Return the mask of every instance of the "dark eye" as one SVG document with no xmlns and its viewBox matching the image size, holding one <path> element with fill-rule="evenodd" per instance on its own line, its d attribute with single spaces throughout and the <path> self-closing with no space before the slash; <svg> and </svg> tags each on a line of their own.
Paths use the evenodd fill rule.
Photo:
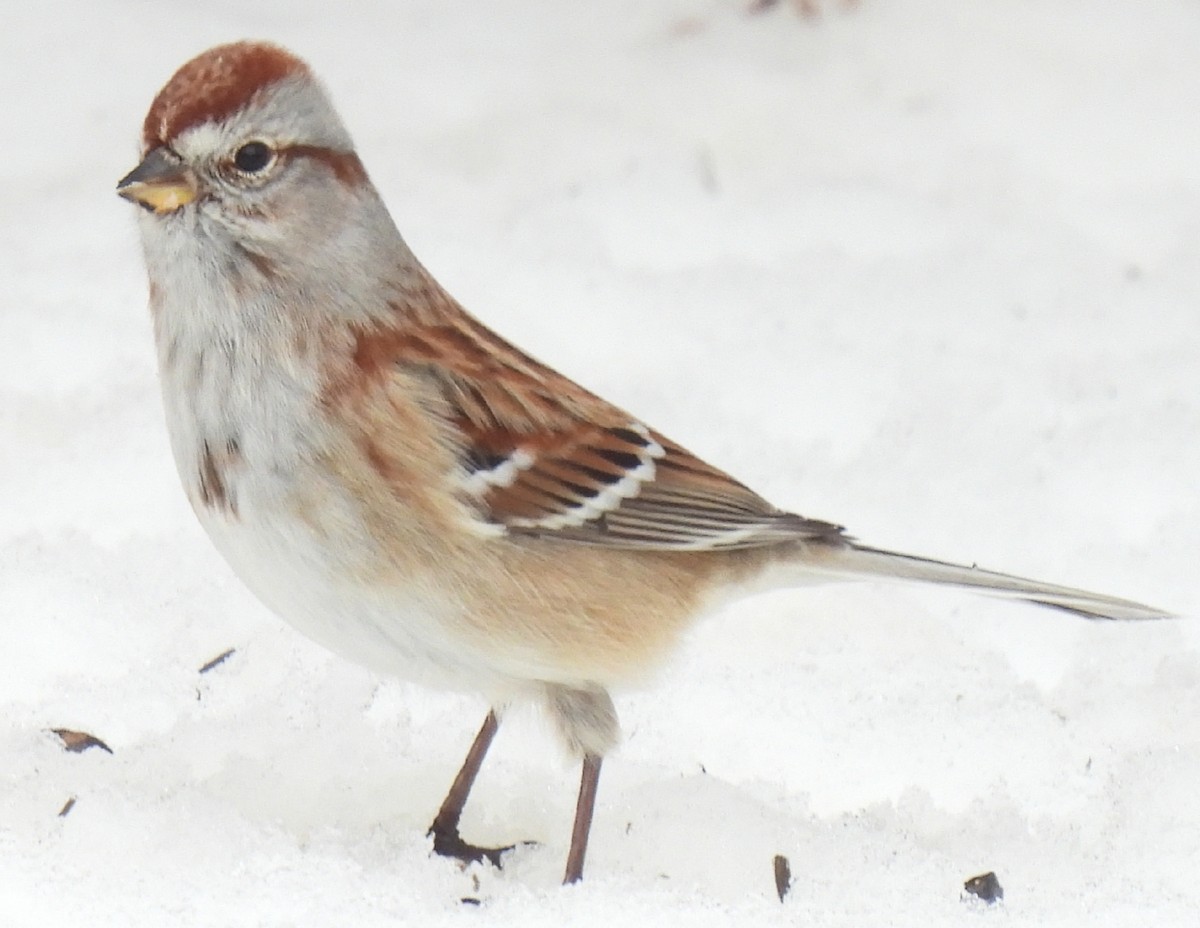
<svg viewBox="0 0 1200 928">
<path fill-rule="evenodd" d="M 247 174 L 256 174 L 268 167 L 274 161 L 274 152 L 270 146 L 260 141 L 252 141 L 244 144 L 235 151 L 233 162 L 236 168 L 240 171 Z"/>
</svg>

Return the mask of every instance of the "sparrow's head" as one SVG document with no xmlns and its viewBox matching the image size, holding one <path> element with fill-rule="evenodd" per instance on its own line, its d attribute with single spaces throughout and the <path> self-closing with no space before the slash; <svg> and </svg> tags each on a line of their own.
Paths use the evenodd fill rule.
<svg viewBox="0 0 1200 928">
<path fill-rule="evenodd" d="M 278 46 L 256 42 L 240 42 L 212 48 L 182 66 L 153 100 L 142 130 L 142 162 L 118 183 L 117 193 L 147 210 L 141 226 L 150 259 L 155 241 L 193 239 L 230 256 L 243 252 L 263 267 L 309 260 L 322 245 L 346 238 L 346 229 L 366 231 L 368 217 L 378 222 L 381 207 L 348 135 L 324 90 L 304 62 Z"/>
</svg>

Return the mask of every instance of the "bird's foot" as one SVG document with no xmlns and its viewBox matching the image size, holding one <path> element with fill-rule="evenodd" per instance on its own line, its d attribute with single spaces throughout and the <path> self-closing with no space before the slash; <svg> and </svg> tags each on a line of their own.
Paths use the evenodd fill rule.
<svg viewBox="0 0 1200 928">
<path fill-rule="evenodd" d="M 516 844 L 499 847 L 483 847 L 469 843 L 462 838 L 456 828 L 439 828 L 436 823 L 428 833 L 433 839 L 433 849 L 437 855 L 458 860 L 464 864 L 486 861 L 498 869 L 502 867 L 502 857 L 508 852 L 514 850 Z M 535 842 L 522 842 L 523 847 Z"/>
</svg>

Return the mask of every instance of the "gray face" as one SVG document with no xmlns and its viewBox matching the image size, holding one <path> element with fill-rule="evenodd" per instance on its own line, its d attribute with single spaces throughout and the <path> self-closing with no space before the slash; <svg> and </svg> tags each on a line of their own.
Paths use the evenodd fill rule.
<svg viewBox="0 0 1200 928">
<path fill-rule="evenodd" d="M 274 312 L 299 311 L 297 299 L 280 303 L 269 298 L 284 283 L 291 293 L 305 296 L 306 316 L 315 311 L 338 317 L 374 317 L 389 304 L 387 279 L 380 279 L 379 268 L 395 268 L 413 260 L 353 150 L 352 142 L 321 88 L 305 71 L 272 83 L 224 118 L 197 122 L 161 144 L 152 143 L 142 164 L 122 181 L 118 192 L 146 208 L 139 216 L 146 261 L 163 307 L 194 313 L 198 294 L 208 292 L 209 314 L 222 315 L 218 307 L 240 301 L 243 314 L 257 306 L 274 305 Z M 358 282 L 354 294 L 338 286 L 348 280 Z"/>
</svg>

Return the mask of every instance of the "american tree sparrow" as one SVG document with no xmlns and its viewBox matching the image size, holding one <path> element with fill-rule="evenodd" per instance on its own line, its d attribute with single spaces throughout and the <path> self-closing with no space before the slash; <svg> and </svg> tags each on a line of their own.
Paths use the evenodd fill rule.
<svg viewBox="0 0 1200 928">
<path fill-rule="evenodd" d="M 619 739 L 610 688 L 644 679 L 697 619 L 731 596 L 815 579 L 887 578 L 943 584 L 1037 603 L 1091 618 L 1141 619 L 1165 614 L 1135 602 L 867 547 L 835 525 L 783 511 L 648 426 L 523 353 L 468 315 L 416 259 L 397 230 L 325 92 L 302 60 L 270 44 L 243 42 L 213 48 L 184 65 L 157 95 L 144 121 L 141 162 L 116 189 L 141 207 L 140 222 L 168 430 L 180 478 L 200 522 L 240 578 L 267 606 L 317 642 L 379 672 L 482 693 L 497 708 L 519 699 L 540 703 L 583 766 L 565 883 L 582 873 L 601 760 Z M 492 709 L 430 830 L 437 853 L 498 863 L 500 850 L 473 846 L 459 837 L 459 816 L 501 716 Z"/>
</svg>

